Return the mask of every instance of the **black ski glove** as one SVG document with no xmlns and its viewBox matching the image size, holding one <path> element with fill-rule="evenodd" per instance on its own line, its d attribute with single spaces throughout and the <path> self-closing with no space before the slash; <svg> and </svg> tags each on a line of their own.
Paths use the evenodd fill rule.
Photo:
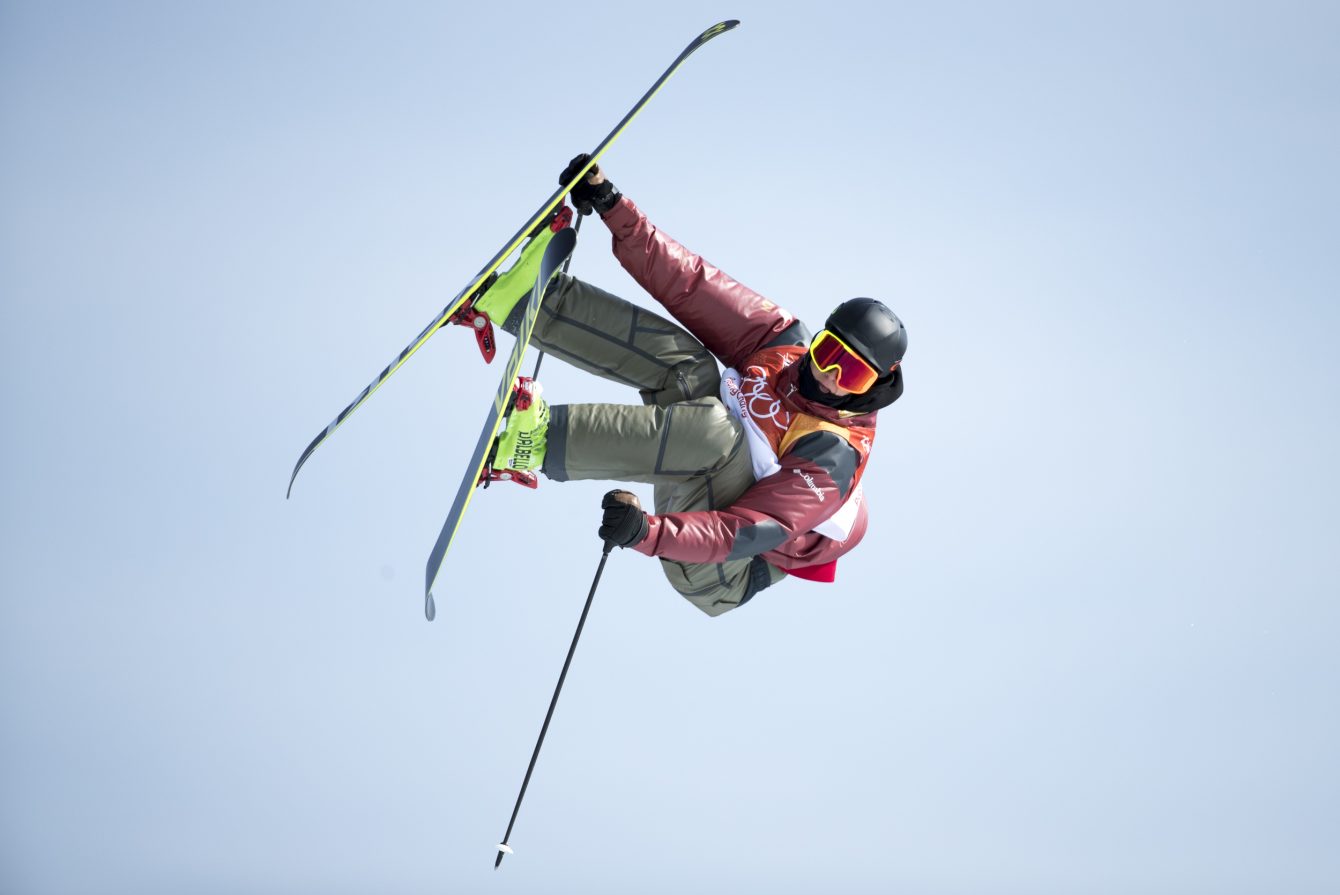
<svg viewBox="0 0 1340 895">
<path fill-rule="evenodd" d="M 616 489 L 607 493 L 602 500 L 603 520 L 598 532 L 601 539 L 624 548 L 636 545 L 647 537 L 649 526 L 646 513 L 641 510 L 639 500 L 633 493 Z"/>
<path fill-rule="evenodd" d="M 595 165 L 570 192 L 570 197 L 578 212 L 583 215 L 589 215 L 593 210 L 603 215 L 615 206 L 622 195 L 609 180 L 594 186 L 586 183 L 586 177 L 599 173 L 599 166 Z M 559 184 L 565 187 L 590 158 L 590 153 L 582 153 L 572 159 L 559 178 Z"/>
</svg>

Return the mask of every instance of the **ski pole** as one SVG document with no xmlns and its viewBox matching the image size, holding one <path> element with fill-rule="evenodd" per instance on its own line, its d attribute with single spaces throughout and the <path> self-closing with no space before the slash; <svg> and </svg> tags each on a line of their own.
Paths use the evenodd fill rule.
<svg viewBox="0 0 1340 895">
<path fill-rule="evenodd" d="M 537 380 L 541 364 L 544 358 L 544 352 L 542 348 L 539 348 L 534 368 L 531 379 Z M 584 216 L 579 214 L 573 228 L 574 236 L 578 235 L 581 227 Z M 566 276 L 572 260 L 572 254 L 565 261 L 560 273 Z"/>
<path fill-rule="evenodd" d="M 495 861 L 495 871 L 499 867 L 504 856 L 513 852 L 508 843 L 533 771 L 548 729 L 565 679 L 608 557 L 614 546 L 614 542 L 606 540 L 604 544 L 602 555 L 561 672 L 511 815 L 504 838 L 498 846 L 498 854 Z"/>
</svg>

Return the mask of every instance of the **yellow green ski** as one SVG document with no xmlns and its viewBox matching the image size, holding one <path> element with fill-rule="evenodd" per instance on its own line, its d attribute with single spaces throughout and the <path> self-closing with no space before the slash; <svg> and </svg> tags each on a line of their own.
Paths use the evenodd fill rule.
<svg viewBox="0 0 1340 895">
<path fill-rule="evenodd" d="M 287 492 L 290 496 L 297 474 L 316 449 L 444 324 L 451 318 L 489 277 L 556 208 L 570 190 L 585 177 L 607 149 L 690 55 L 709 40 L 736 27 L 739 20 L 729 20 L 712 26 L 697 37 L 687 46 L 590 155 L 588 163 L 577 172 L 568 183 L 562 185 L 527 220 L 499 251 L 397 357 L 381 371 L 375 379 L 318 434 L 301 454 L 292 472 Z"/>
<path fill-rule="evenodd" d="M 513 348 L 504 366 L 497 391 L 493 397 L 482 431 L 453 503 L 428 560 L 425 576 L 425 616 L 430 621 L 434 619 L 436 610 L 432 590 L 436 577 L 465 512 L 481 479 L 492 446 L 512 395 L 515 382 L 533 331 L 545 292 L 551 280 L 559 273 L 575 247 L 576 235 L 572 228 L 564 228 L 557 232 L 545 248 L 538 274 L 519 326 Z"/>
</svg>

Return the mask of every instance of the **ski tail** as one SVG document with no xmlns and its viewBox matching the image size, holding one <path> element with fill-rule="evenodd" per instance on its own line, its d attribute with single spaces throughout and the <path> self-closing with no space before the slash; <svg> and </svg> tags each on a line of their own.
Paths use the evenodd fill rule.
<svg viewBox="0 0 1340 895">
<path fill-rule="evenodd" d="M 307 461 L 321 444 L 394 373 L 401 367 L 408 358 L 422 346 L 441 324 L 460 305 L 460 300 L 467 292 L 458 297 L 431 323 L 389 364 L 362 391 L 350 404 L 346 406 L 328 426 L 319 433 L 302 453 L 292 471 L 285 498 L 291 497 L 293 485 L 299 472 Z"/>
<path fill-rule="evenodd" d="M 569 191 L 582 180 L 610 146 L 689 56 L 713 38 L 738 26 L 739 20 L 727 20 L 705 30 L 688 45 L 591 154 L 589 162 L 567 183 L 559 187 L 452 301 L 329 425 L 316 436 L 300 456 L 291 474 L 287 495 L 291 496 L 292 488 L 298 474 L 312 454 L 393 374 L 442 326 L 524 240 L 562 201 Z"/>
<path fill-rule="evenodd" d="M 559 273 L 576 246 L 576 234 L 571 228 L 566 228 L 555 235 L 546 248 L 538 275 L 524 312 L 513 348 L 502 371 L 498 389 L 494 396 L 472 458 L 462 479 L 450 510 L 430 554 L 425 571 L 425 616 L 430 622 L 435 618 L 436 608 L 432 590 L 442 564 L 476 489 L 510 399 L 513 385 L 521 366 L 548 284 Z"/>
</svg>

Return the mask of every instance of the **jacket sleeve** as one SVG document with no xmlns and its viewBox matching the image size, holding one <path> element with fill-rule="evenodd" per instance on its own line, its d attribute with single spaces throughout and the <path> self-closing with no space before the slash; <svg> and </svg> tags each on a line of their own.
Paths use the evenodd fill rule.
<svg viewBox="0 0 1340 895">
<path fill-rule="evenodd" d="M 853 485 L 858 459 L 857 451 L 838 435 L 823 430 L 801 438 L 780 460 L 781 470 L 755 483 L 731 506 L 721 510 L 649 515 L 649 534 L 635 549 L 645 554 L 683 562 L 716 563 L 750 557 L 771 551 L 823 522 L 839 509 Z"/>
<path fill-rule="evenodd" d="M 755 293 L 654 227 L 626 196 L 602 217 L 612 233 L 614 254 L 624 269 L 717 357 L 733 367 L 755 352 L 772 344 L 793 344 L 793 334 L 781 335 L 796 322 L 793 315 Z"/>
</svg>

